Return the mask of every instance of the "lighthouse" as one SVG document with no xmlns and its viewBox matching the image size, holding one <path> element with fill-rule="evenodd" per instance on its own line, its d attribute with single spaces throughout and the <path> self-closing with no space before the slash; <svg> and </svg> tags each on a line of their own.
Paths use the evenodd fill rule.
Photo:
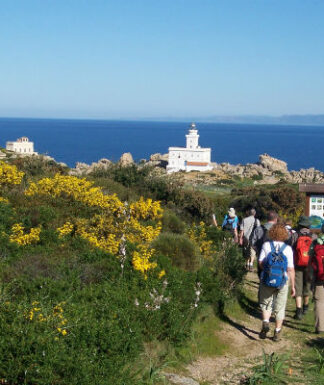
<svg viewBox="0 0 324 385">
<path fill-rule="evenodd" d="M 169 147 L 167 171 L 169 173 L 180 171 L 208 171 L 212 169 L 211 162 L 211 148 L 201 148 L 199 145 L 199 135 L 195 123 L 191 123 L 188 133 L 186 136 L 186 147 Z"/>
</svg>

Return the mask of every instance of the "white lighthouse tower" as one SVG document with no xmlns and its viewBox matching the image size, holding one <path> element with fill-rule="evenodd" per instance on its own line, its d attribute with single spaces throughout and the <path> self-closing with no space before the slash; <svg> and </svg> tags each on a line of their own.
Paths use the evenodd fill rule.
<svg viewBox="0 0 324 385">
<path fill-rule="evenodd" d="M 199 135 L 195 123 L 191 123 L 188 134 L 186 136 L 186 147 L 169 147 L 169 158 L 168 162 L 167 171 L 169 173 L 180 171 L 185 171 L 187 172 L 195 170 L 198 171 L 207 171 L 212 169 L 211 162 L 211 148 L 201 148 L 199 145 Z"/>
<path fill-rule="evenodd" d="M 191 123 L 191 125 L 189 129 L 189 133 L 186 136 L 186 148 L 189 149 L 196 149 L 199 147 L 198 144 L 199 138 L 198 131 L 196 128 L 196 127 L 195 123 Z"/>
</svg>

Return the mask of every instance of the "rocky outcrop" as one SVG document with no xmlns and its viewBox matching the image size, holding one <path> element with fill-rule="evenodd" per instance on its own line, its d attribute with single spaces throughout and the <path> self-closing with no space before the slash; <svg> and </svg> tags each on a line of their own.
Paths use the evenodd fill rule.
<svg viewBox="0 0 324 385">
<path fill-rule="evenodd" d="M 161 167 L 166 168 L 166 167 L 168 163 L 168 154 L 163 154 L 157 153 L 151 155 L 149 161 L 145 164 L 156 167 Z"/>
<path fill-rule="evenodd" d="M 233 165 L 229 163 L 212 163 L 213 170 L 206 172 L 198 172 L 184 173 L 183 177 L 194 184 L 201 184 L 210 185 L 236 177 L 253 179 L 255 184 L 275 184 L 282 180 L 288 183 L 324 183 L 324 173 L 314 168 L 304 169 L 297 171 L 288 171 L 287 163 L 281 160 L 274 158 L 267 154 L 263 154 L 259 156 L 259 161 L 256 163 L 241 164 Z M 76 164 L 76 167 L 70 170 L 70 175 L 75 175 L 80 176 L 89 174 L 96 170 L 100 169 L 107 170 L 112 163 L 109 159 L 102 159 L 97 162 L 90 165 L 80 162 Z M 151 155 L 149 161 L 142 160 L 138 166 L 144 167 L 147 165 L 153 166 L 155 171 L 165 174 L 165 168 L 168 162 L 168 154 L 161 154 L 157 153 Z M 118 164 L 122 166 L 128 166 L 135 163 L 130 153 L 124 153 L 119 160 Z"/>
<path fill-rule="evenodd" d="M 126 166 L 128 166 L 134 163 L 134 161 L 131 153 L 123 153 L 118 163 L 123 167 Z"/>
<path fill-rule="evenodd" d="M 79 176 L 86 175 L 98 170 L 107 170 L 112 163 L 110 160 L 104 158 L 97 161 L 99 162 L 94 162 L 90 165 L 81 162 L 77 162 L 75 168 L 72 168 L 69 173 L 71 175 Z"/>
<path fill-rule="evenodd" d="M 284 173 L 288 173 L 287 163 L 281 160 L 272 157 L 267 154 L 263 154 L 259 156 L 259 163 L 263 168 L 268 169 L 268 170 L 273 172 L 278 171 Z"/>
<path fill-rule="evenodd" d="M 324 173 L 313 168 L 306 169 L 302 169 L 298 171 L 288 171 L 287 163 L 281 160 L 272 157 L 267 154 L 263 154 L 259 156 L 259 161 L 256 163 L 241 164 L 233 165 L 229 163 L 212 163 L 213 169 L 211 172 L 199 173 L 195 176 L 190 177 L 186 175 L 184 177 L 191 180 L 192 183 L 211 185 L 234 177 L 247 178 L 253 179 L 255 184 L 275 184 L 282 180 L 288 183 L 324 183 Z"/>
</svg>

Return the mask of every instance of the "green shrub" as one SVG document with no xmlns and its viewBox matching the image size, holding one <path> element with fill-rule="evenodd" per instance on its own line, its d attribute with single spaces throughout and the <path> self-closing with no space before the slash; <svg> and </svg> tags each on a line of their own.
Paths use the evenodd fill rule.
<svg viewBox="0 0 324 385">
<path fill-rule="evenodd" d="M 215 306 L 217 312 L 222 312 L 226 301 L 238 293 L 235 289 L 239 288 L 246 273 L 245 266 L 245 262 L 242 256 L 242 252 L 233 241 L 231 237 L 218 230 L 207 233 L 213 239 L 217 239 L 216 237 L 221 237 L 221 233 L 222 233 L 223 241 L 217 243 L 217 249 L 212 258 L 204 261 L 204 265 L 198 272 L 198 280 L 202 282 L 203 291 L 202 300 Z"/>
<path fill-rule="evenodd" d="M 111 167 L 110 171 L 114 180 L 118 182 L 127 187 L 138 186 L 142 183 L 144 178 L 149 175 L 151 171 L 151 167 L 139 167 L 134 164 L 127 166 L 122 166 L 117 164 Z"/>
<path fill-rule="evenodd" d="M 173 212 L 169 210 L 165 210 L 163 216 L 162 221 L 163 231 L 166 232 L 170 232 L 180 234 L 184 233 L 186 226 L 184 222 Z"/>
<path fill-rule="evenodd" d="M 303 195 L 293 188 L 288 186 L 277 186 L 274 188 L 257 187 L 251 188 L 251 187 L 239 189 L 233 189 L 231 194 L 233 198 L 231 204 L 238 212 L 245 215 L 245 213 L 249 208 L 254 207 L 256 208 L 258 217 L 262 220 L 265 220 L 269 211 L 274 210 L 289 215 L 293 215 L 303 207 L 304 203 Z"/>
<path fill-rule="evenodd" d="M 152 246 L 156 249 L 157 253 L 159 253 L 170 258 L 173 265 L 179 268 L 190 271 L 195 271 L 199 266 L 200 262 L 200 258 L 199 251 L 194 243 L 184 234 L 163 233 L 154 241 Z"/>
<path fill-rule="evenodd" d="M 17 166 L 17 168 L 25 173 L 27 177 L 36 177 L 53 176 L 57 173 L 67 175 L 68 167 L 63 166 L 55 161 L 46 159 L 41 155 L 39 156 L 35 156 L 19 157 L 12 160 L 11 163 Z"/>
</svg>

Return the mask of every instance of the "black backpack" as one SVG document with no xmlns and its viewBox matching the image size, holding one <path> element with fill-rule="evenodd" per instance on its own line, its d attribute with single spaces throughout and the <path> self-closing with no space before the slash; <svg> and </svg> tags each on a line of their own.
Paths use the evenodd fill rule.
<svg viewBox="0 0 324 385">
<path fill-rule="evenodd" d="M 270 239 L 268 233 L 268 229 L 266 229 L 264 225 L 261 225 L 261 227 L 263 230 L 263 236 L 261 238 L 256 241 L 254 246 L 257 252 L 260 253 L 262 248 L 263 243 L 264 243 L 271 240 Z"/>
<path fill-rule="evenodd" d="M 227 214 L 226 219 L 226 221 L 223 227 L 222 226 L 223 231 L 228 231 L 233 232 L 233 224 L 235 220 L 235 218 L 230 218 Z"/>
</svg>

